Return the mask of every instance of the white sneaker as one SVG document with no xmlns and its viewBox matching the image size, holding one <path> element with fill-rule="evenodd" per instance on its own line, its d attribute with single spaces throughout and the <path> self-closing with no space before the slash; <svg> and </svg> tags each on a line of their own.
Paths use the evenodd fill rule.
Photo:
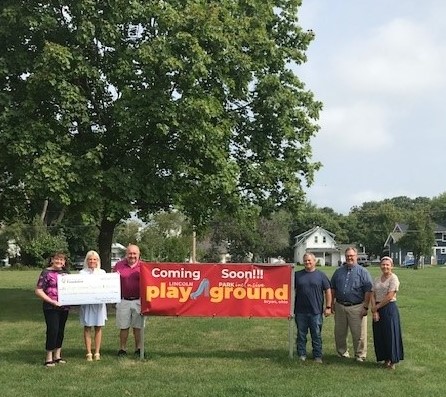
<svg viewBox="0 0 446 397">
<path fill-rule="evenodd" d="M 363 357 L 356 357 L 356 361 L 359 362 L 364 362 L 365 360 L 365 358 Z"/>
<path fill-rule="evenodd" d="M 306 356 L 299 356 L 299 360 L 302 361 L 306 361 Z"/>
<path fill-rule="evenodd" d="M 323 363 L 322 358 L 318 357 L 314 359 L 314 362 L 320 364 L 322 364 Z"/>
</svg>

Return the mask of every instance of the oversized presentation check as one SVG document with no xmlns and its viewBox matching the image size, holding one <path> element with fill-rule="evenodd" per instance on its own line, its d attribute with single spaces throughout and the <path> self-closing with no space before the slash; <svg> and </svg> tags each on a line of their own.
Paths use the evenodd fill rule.
<svg viewBox="0 0 446 397">
<path fill-rule="evenodd" d="M 121 301 L 120 277 L 118 273 L 109 273 L 105 274 L 92 275 L 74 274 L 66 274 L 58 275 L 58 300 L 63 305 L 77 305 L 88 304 L 111 303 L 116 303 Z"/>
</svg>

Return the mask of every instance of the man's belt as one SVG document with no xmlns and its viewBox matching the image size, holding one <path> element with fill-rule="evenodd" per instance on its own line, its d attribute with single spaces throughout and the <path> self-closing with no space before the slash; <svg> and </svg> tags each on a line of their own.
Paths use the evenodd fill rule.
<svg viewBox="0 0 446 397">
<path fill-rule="evenodd" d="M 344 306 L 354 306 L 359 305 L 363 302 L 356 303 L 343 301 L 339 301 L 337 300 L 336 302 Z"/>
</svg>

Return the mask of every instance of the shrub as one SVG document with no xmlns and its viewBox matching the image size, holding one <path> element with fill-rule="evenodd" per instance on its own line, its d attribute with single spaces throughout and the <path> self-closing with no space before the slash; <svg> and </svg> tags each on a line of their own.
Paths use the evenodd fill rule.
<svg viewBox="0 0 446 397">
<path fill-rule="evenodd" d="M 38 267 L 46 267 L 48 264 L 47 260 L 51 255 L 53 253 L 57 251 L 68 252 L 68 245 L 64 235 L 56 235 L 54 236 L 48 233 L 43 233 L 21 246 L 22 250 L 22 263 L 29 266 Z"/>
</svg>

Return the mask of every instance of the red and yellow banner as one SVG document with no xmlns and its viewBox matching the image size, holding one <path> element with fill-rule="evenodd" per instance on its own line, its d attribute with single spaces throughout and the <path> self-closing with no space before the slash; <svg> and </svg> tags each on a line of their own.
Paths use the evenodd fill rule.
<svg viewBox="0 0 446 397">
<path fill-rule="evenodd" d="M 291 305 L 291 283 L 292 265 L 275 266 L 256 264 L 215 264 L 211 263 L 201 264 L 179 263 L 146 263 L 141 264 L 141 312 L 145 315 L 180 316 L 259 317 L 289 317 Z"/>
</svg>

